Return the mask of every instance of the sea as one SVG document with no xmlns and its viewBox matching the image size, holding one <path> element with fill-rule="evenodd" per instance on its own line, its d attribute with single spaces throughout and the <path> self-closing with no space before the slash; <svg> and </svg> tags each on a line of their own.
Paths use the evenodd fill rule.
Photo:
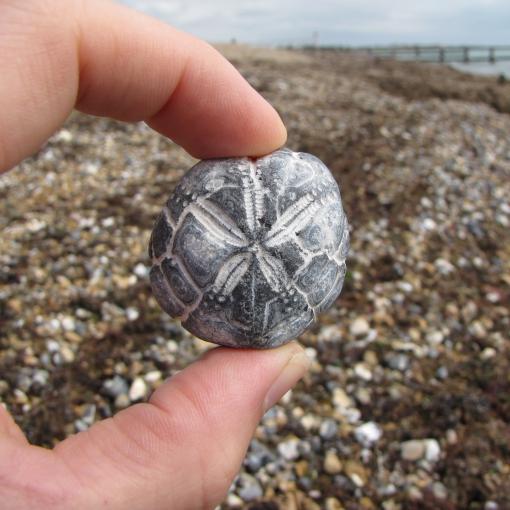
<svg viewBox="0 0 510 510">
<path fill-rule="evenodd" d="M 510 79 L 510 61 L 499 61 L 501 62 L 489 63 L 485 62 L 463 63 L 449 63 L 450 66 L 461 71 L 474 74 L 485 75 L 494 75 L 499 76 L 503 75 L 508 79 Z"/>
</svg>

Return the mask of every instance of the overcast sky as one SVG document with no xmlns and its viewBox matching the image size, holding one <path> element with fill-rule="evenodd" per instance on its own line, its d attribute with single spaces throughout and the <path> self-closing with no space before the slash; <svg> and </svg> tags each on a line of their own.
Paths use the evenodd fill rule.
<svg viewBox="0 0 510 510">
<path fill-rule="evenodd" d="M 314 31 L 319 34 L 319 43 L 326 44 L 362 45 L 402 43 L 483 44 L 510 44 L 510 0 L 315 0 L 311 1 L 297 0 L 120 0 L 125 4 L 157 17 L 179 28 L 212 42 L 230 41 L 233 37 L 240 42 L 270 45 L 312 43 Z"/>
</svg>

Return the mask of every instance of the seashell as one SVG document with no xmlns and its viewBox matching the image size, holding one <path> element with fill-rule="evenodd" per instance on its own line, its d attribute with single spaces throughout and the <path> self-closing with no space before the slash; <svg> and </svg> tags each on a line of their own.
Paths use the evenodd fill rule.
<svg viewBox="0 0 510 510">
<path fill-rule="evenodd" d="M 150 241 L 149 251 L 153 264 L 150 275 L 153 292 L 162 309 L 173 317 L 179 318 L 186 329 L 199 338 L 219 344 L 234 347 L 268 348 L 280 345 L 300 335 L 313 324 L 319 314 L 331 306 L 340 293 L 346 270 L 345 261 L 349 246 L 349 227 L 342 205 L 339 188 L 326 166 L 317 158 L 309 154 L 282 149 L 260 158 L 228 158 L 201 161 L 188 172 L 167 202 L 156 223 Z"/>
</svg>

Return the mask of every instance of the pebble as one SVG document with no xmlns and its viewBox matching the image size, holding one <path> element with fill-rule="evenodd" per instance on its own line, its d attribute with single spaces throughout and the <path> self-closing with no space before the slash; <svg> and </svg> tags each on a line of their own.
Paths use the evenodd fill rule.
<svg viewBox="0 0 510 510">
<path fill-rule="evenodd" d="M 115 398 L 116 397 L 123 394 L 128 394 L 129 388 L 127 381 L 122 377 L 116 374 L 113 378 L 105 380 L 102 387 L 104 392 L 108 395 Z"/>
<path fill-rule="evenodd" d="M 96 414 L 96 406 L 93 404 L 89 405 L 85 405 L 81 417 L 74 422 L 75 427 L 78 432 L 81 432 L 86 430 L 94 423 Z"/>
<path fill-rule="evenodd" d="M 426 439 L 425 454 L 425 459 L 430 462 L 436 462 L 440 459 L 441 455 L 441 449 L 439 443 L 436 439 Z"/>
<path fill-rule="evenodd" d="M 470 324 L 468 329 L 471 334 L 476 338 L 480 340 L 486 339 L 487 335 L 487 331 L 483 324 L 479 321 L 475 321 L 471 324 Z"/>
<path fill-rule="evenodd" d="M 350 334 L 356 337 L 360 337 L 364 336 L 368 334 L 370 330 L 370 325 L 365 317 L 357 317 L 350 325 Z"/>
<path fill-rule="evenodd" d="M 354 367 L 354 372 L 356 376 L 366 381 L 371 381 L 373 376 L 369 365 L 368 364 L 363 362 L 358 362 Z"/>
<path fill-rule="evenodd" d="M 140 316 L 140 314 L 139 310 L 133 307 L 128 307 L 126 310 L 126 317 L 128 320 L 129 321 L 133 321 L 137 320 Z"/>
<path fill-rule="evenodd" d="M 322 438 L 326 440 L 332 439 L 336 436 L 338 429 L 337 423 L 334 420 L 328 419 L 322 422 L 319 429 L 319 433 Z"/>
<path fill-rule="evenodd" d="M 378 441 L 379 441 L 382 436 L 382 429 L 377 423 L 373 422 L 367 422 L 355 428 L 354 433 L 356 440 L 363 445 L 367 447 L 371 446 Z"/>
<path fill-rule="evenodd" d="M 73 350 L 68 346 L 66 345 L 62 345 L 60 349 L 60 354 L 62 358 L 62 360 L 66 363 L 72 363 L 75 359 L 75 354 Z"/>
<path fill-rule="evenodd" d="M 388 364 L 392 369 L 400 371 L 404 371 L 408 369 L 410 363 L 410 359 L 408 355 L 401 353 L 397 353 L 399 354 L 391 355 L 388 359 Z"/>
<path fill-rule="evenodd" d="M 437 481 L 432 484 L 432 492 L 435 498 L 443 500 L 447 498 L 448 496 L 448 491 L 444 484 L 438 481 Z"/>
<path fill-rule="evenodd" d="M 333 391 L 332 400 L 334 405 L 339 408 L 347 408 L 354 407 L 353 401 L 346 393 L 343 389 L 339 388 L 335 388 Z"/>
<path fill-rule="evenodd" d="M 493 358 L 497 355 L 497 351 L 494 348 L 490 347 L 485 347 L 480 354 L 480 358 L 485 361 Z"/>
<path fill-rule="evenodd" d="M 446 439 L 448 443 L 448 444 L 453 445 L 457 444 L 458 440 L 458 436 L 455 430 L 453 429 L 448 429 L 446 433 Z"/>
<path fill-rule="evenodd" d="M 401 455 L 404 460 L 411 461 L 416 461 L 424 457 L 425 451 L 425 445 L 423 441 L 419 440 L 409 440 L 401 443 Z"/>
<path fill-rule="evenodd" d="M 335 451 L 329 449 L 326 453 L 324 460 L 324 468 L 325 472 L 331 475 L 337 474 L 341 472 L 343 467 L 342 463 Z"/>
<path fill-rule="evenodd" d="M 278 452 L 284 459 L 290 461 L 295 460 L 300 456 L 299 449 L 299 440 L 294 438 L 282 442 L 278 444 L 277 448 Z"/>
<path fill-rule="evenodd" d="M 303 427 L 308 431 L 318 428 L 320 425 L 320 421 L 318 417 L 314 415 L 310 414 L 305 414 L 300 418 L 300 422 Z"/>
<path fill-rule="evenodd" d="M 426 335 L 426 339 L 430 344 L 437 345 L 443 342 L 444 338 L 444 336 L 442 332 L 437 330 L 436 331 L 432 331 L 430 332 Z"/>
<path fill-rule="evenodd" d="M 357 487 L 362 487 L 366 484 L 367 480 L 367 474 L 365 469 L 359 462 L 352 460 L 347 460 L 344 470 L 346 474 Z"/>
<path fill-rule="evenodd" d="M 448 368 L 444 366 L 441 366 L 437 368 L 436 373 L 436 377 L 443 380 L 448 378 L 449 374 Z"/>
<path fill-rule="evenodd" d="M 410 440 L 406 441 L 401 444 L 401 455 L 404 460 L 413 461 L 424 459 L 430 462 L 437 462 L 441 455 L 441 449 L 437 440 L 432 438 L 433 439 Z"/>
<path fill-rule="evenodd" d="M 232 508 L 241 508 L 245 505 L 244 504 L 243 500 L 238 496 L 235 494 L 231 493 L 227 495 L 226 501 L 227 505 Z"/>
<path fill-rule="evenodd" d="M 41 385 L 39 386 L 44 386 L 48 383 L 49 375 L 48 371 L 40 369 L 35 371 L 32 377 L 33 384 L 34 383 Z"/>
<path fill-rule="evenodd" d="M 76 323 L 75 319 L 69 316 L 67 316 L 63 318 L 62 317 L 61 322 L 62 328 L 66 331 L 75 331 L 76 327 Z"/>
<path fill-rule="evenodd" d="M 131 401 L 136 401 L 144 398 L 148 391 L 147 385 L 143 378 L 137 376 L 133 381 L 129 389 L 129 393 L 128 394 Z"/>
<path fill-rule="evenodd" d="M 138 263 L 134 268 L 133 273 L 137 276 L 142 279 L 147 277 L 149 271 L 148 267 L 141 263 Z"/>
<path fill-rule="evenodd" d="M 337 498 L 331 497 L 327 497 L 325 503 L 325 510 L 343 510 L 344 508 L 343 506 Z"/>
<path fill-rule="evenodd" d="M 255 477 L 246 473 L 242 473 L 239 477 L 237 481 L 237 485 L 238 487 L 237 492 L 239 496 L 243 501 L 247 502 L 255 500 L 263 496 L 263 492 L 261 487 L 259 483 Z"/>
<path fill-rule="evenodd" d="M 319 333 L 318 338 L 319 341 L 331 342 L 336 341 L 340 341 L 342 337 L 341 331 L 339 327 L 335 325 L 330 325 L 322 327 Z"/>
<path fill-rule="evenodd" d="M 162 379 L 162 372 L 158 370 L 154 370 L 154 371 L 147 372 L 144 377 L 145 381 L 150 384 L 154 384 Z"/>
</svg>

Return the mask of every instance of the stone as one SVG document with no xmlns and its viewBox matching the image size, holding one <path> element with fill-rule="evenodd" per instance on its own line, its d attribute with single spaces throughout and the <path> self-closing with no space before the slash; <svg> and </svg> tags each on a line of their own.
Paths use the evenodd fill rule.
<svg viewBox="0 0 510 510">
<path fill-rule="evenodd" d="M 336 436 L 338 429 L 338 425 L 334 420 L 330 419 L 325 419 L 321 424 L 319 429 L 319 433 L 322 439 L 328 440 L 333 438 Z"/>
<path fill-rule="evenodd" d="M 235 494 L 231 493 L 230 495 L 229 493 L 226 499 L 226 502 L 229 507 L 240 508 L 242 508 L 244 504 L 243 500 L 240 497 Z"/>
<path fill-rule="evenodd" d="M 363 362 L 360 362 L 354 365 L 354 373 L 360 378 L 366 381 L 370 381 L 372 378 L 372 372 L 369 365 L 368 364 Z"/>
<path fill-rule="evenodd" d="M 341 340 L 342 335 L 341 330 L 337 325 L 331 325 L 327 326 L 323 326 L 320 331 L 318 337 L 318 341 L 332 342 Z"/>
<path fill-rule="evenodd" d="M 428 439 L 414 440 L 410 440 L 406 441 L 401 444 L 401 455 L 404 460 L 413 461 L 424 459 L 430 462 L 436 462 L 440 459 L 441 453 L 441 449 L 437 440 L 433 438 L 426 438 Z"/>
<path fill-rule="evenodd" d="M 311 499 L 307 498 L 304 498 L 301 503 L 301 508 L 304 510 L 321 510 L 321 507 L 316 502 Z M 318 491 L 311 490 L 309 493 L 310 497 L 320 497 L 320 493 L 316 494 Z"/>
<path fill-rule="evenodd" d="M 333 497 L 327 497 L 325 501 L 325 510 L 343 510 L 344 508 L 342 504 L 341 504 L 339 500 Z"/>
<path fill-rule="evenodd" d="M 346 474 L 357 487 L 361 487 L 364 486 L 367 480 L 367 474 L 365 468 L 358 462 L 354 460 L 348 460 L 344 470 Z"/>
<path fill-rule="evenodd" d="M 388 364 L 392 369 L 400 371 L 404 371 L 408 369 L 410 363 L 410 359 L 408 355 L 401 353 L 396 353 L 388 357 Z"/>
<path fill-rule="evenodd" d="M 432 484 L 432 492 L 435 498 L 445 500 L 448 496 L 448 491 L 444 484 L 438 481 L 437 481 Z"/>
<path fill-rule="evenodd" d="M 336 407 L 344 409 L 349 408 L 354 406 L 352 399 L 350 398 L 342 388 L 334 388 L 332 398 L 333 403 Z"/>
<path fill-rule="evenodd" d="M 108 395 L 115 398 L 116 397 L 123 394 L 128 394 L 129 388 L 127 381 L 122 377 L 116 374 L 113 378 L 105 380 L 102 386 L 103 391 Z"/>
<path fill-rule="evenodd" d="M 162 379 L 162 372 L 158 370 L 154 370 L 145 374 L 144 378 L 147 383 L 152 384 L 156 383 Z"/>
<path fill-rule="evenodd" d="M 436 462 L 440 459 L 441 453 L 441 449 L 439 444 L 437 440 L 432 438 L 433 439 L 425 439 L 425 459 L 430 462 Z"/>
<path fill-rule="evenodd" d="M 128 307 L 126 310 L 126 317 L 128 321 L 134 321 L 138 319 L 140 315 L 139 310 L 134 307 Z"/>
<path fill-rule="evenodd" d="M 299 447 L 299 440 L 296 438 L 292 438 L 279 444 L 277 448 L 278 452 L 285 460 L 290 461 L 295 460 L 300 456 Z"/>
<path fill-rule="evenodd" d="M 341 461 L 335 451 L 329 450 L 326 454 L 324 461 L 324 471 L 332 476 L 341 472 L 343 466 Z"/>
<path fill-rule="evenodd" d="M 382 434 L 382 429 L 377 423 L 373 422 L 367 422 L 357 427 L 354 431 L 354 434 L 357 441 L 363 445 L 368 447 L 374 444 L 381 438 Z"/>
<path fill-rule="evenodd" d="M 133 273 L 141 279 L 145 278 L 148 274 L 148 269 L 144 264 L 140 263 L 138 263 L 134 268 Z"/>
<path fill-rule="evenodd" d="M 244 502 L 252 501 L 259 498 L 263 496 L 263 492 L 261 487 L 259 483 L 256 478 L 251 475 L 242 472 L 237 481 L 238 488 L 237 492 L 240 497 Z"/>
<path fill-rule="evenodd" d="M 425 452 L 425 446 L 422 440 L 409 440 L 401 443 L 401 455 L 404 460 L 412 461 L 416 461 L 420 459 L 424 456 Z"/>
<path fill-rule="evenodd" d="M 323 163 L 312 155 L 281 149 L 261 158 L 225 158 L 199 162 L 181 180 L 157 220 L 151 236 L 149 251 L 153 265 L 149 275 L 154 295 L 162 308 L 171 316 L 180 319 L 184 328 L 199 338 L 226 346 L 264 348 L 278 346 L 301 334 L 314 323 L 318 315 L 332 305 L 340 293 L 346 271 L 345 261 L 349 246 L 349 227 L 342 205 L 339 188 L 332 175 Z"/>
<path fill-rule="evenodd" d="M 444 338 L 444 336 L 442 332 L 438 330 L 434 330 L 436 331 L 431 331 L 427 334 L 426 339 L 428 342 L 434 345 L 437 345 L 443 342 Z"/>
<path fill-rule="evenodd" d="M 143 378 L 137 376 L 133 381 L 130 387 L 129 392 L 129 397 L 131 401 L 140 400 L 146 396 L 148 390 L 147 385 Z"/>
<path fill-rule="evenodd" d="M 370 332 L 370 327 L 369 323 L 366 318 L 362 317 L 357 317 L 351 324 L 350 328 L 350 332 L 353 336 L 357 337 L 361 337 L 366 335 Z"/>
</svg>

